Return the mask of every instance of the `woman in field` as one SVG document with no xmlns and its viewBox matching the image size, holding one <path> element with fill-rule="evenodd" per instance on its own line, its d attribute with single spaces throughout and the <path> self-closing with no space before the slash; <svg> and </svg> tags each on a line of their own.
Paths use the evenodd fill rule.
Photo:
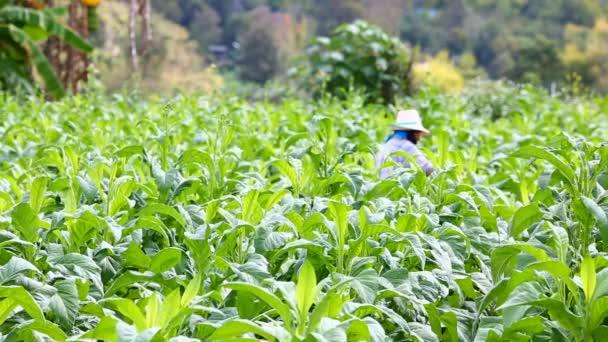
<svg viewBox="0 0 608 342">
<path fill-rule="evenodd" d="M 384 144 L 381 148 L 377 156 L 376 163 L 377 168 L 380 168 L 384 163 L 387 157 L 393 153 L 399 151 L 404 152 L 414 157 L 416 161 L 423 171 L 428 175 L 432 173 L 434 169 L 432 164 L 425 156 L 421 154 L 416 146 L 419 140 L 430 133 L 423 125 L 419 112 L 413 109 L 398 111 L 396 123 L 391 126 L 393 132 L 386 140 Z M 392 160 L 398 164 L 410 163 L 405 156 L 393 155 Z M 390 174 L 393 168 L 383 168 L 380 172 L 380 178 L 387 178 Z"/>
</svg>

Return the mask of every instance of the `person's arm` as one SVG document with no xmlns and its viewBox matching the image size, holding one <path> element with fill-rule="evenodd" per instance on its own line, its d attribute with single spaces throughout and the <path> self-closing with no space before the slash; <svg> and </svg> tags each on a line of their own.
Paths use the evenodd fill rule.
<svg viewBox="0 0 608 342">
<path fill-rule="evenodd" d="M 418 164 L 426 174 L 428 176 L 432 174 L 434 170 L 433 164 L 421 153 L 419 151 L 416 155 L 416 160 Z"/>
</svg>

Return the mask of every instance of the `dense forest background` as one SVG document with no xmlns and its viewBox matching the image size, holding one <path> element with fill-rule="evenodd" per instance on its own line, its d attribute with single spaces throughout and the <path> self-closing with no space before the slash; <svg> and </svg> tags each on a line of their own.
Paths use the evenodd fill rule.
<svg viewBox="0 0 608 342">
<path fill-rule="evenodd" d="M 173 1 L 153 0 L 153 8 L 164 16 L 186 28 L 198 44 L 200 53 L 207 59 L 235 72 L 242 80 L 260 82 L 268 81 L 288 68 L 292 59 L 302 53 L 310 37 L 317 35 L 327 35 L 340 24 L 360 18 L 377 25 L 414 47 L 419 47 L 418 60 L 448 64 L 450 70 L 455 69 L 464 79 L 482 76 L 548 85 L 552 83 L 576 80 L 597 90 L 607 91 L 608 79 L 604 76 L 608 71 L 608 22 L 606 18 L 608 0 L 598 0 L 385 0 L 179 0 Z M 445 70 L 445 66 L 433 68 Z"/>
</svg>

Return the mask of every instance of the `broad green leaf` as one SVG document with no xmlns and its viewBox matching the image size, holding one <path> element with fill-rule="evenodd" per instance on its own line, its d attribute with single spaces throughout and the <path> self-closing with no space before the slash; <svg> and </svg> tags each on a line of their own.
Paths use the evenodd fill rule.
<svg viewBox="0 0 608 342">
<path fill-rule="evenodd" d="M 148 282 L 159 284 L 163 284 L 163 277 L 159 274 L 155 274 L 151 272 L 141 273 L 132 271 L 128 271 L 121 275 L 115 280 L 111 284 L 106 291 L 106 297 L 114 295 L 117 292 L 126 288 L 133 286 L 139 282 Z"/>
<path fill-rule="evenodd" d="M 343 301 L 341 297 L 334 291 L 330 290 L 320 301 L 314 308 L 310 316 L 308 327 L 308 332 L 314 331 L 324 317 L 329 317 L 334 318 L 330 314 L 330 308 L 336 309 L 339 311 L 342 309 Z"/>
<path fill-rule="evenodd" d="M 238 319 L 229 321 L 221 325 L 209 338 L 210 340 L 217 341 L 234 341 L 236 337 L 240 337 L 246 334 L 251 333 L 264 337 L 267 341 L 275 341 L 277 340 L 272 334 L 268 332 L 260 326 L 253 322 Z"/>
<path fill-rule="evenodd" d="M 189 282 L 185 290 L 181 299 L 181 307 L 186 307 L 191 304 L 191 303 L 198 294 L 201 287 L 202 279 L 202 273 L 197 273 L 195 277 Z"/>
<path fill-rule="evenodd" d="M 68 27 L 60 24 L 50 15 L 47 12 L 34 10 L 16 6 L 6 6 L 0 10 L 0 17 L 9 21 L 7 22 L 15 21 L 30 25 L 30 26 L 43 28 L 47 32 L 62 39 L 63 41 L 76 48 L 86 52 L 93 52 L 93 46 Z"/>
<path fill-rule="evenodd" d="M 596 284 L 596 285 L 594 293 L 592 297 L 592 301 L 594 301 L 601 297 L 606 296 L 608 296 L 608 268 L 605 268 L 598 272 L 597 271 Z"/>
<path fill-rule="evenodd" d="M 157 273 L 161 273 L 166 271 L 172 268 L 176 265 L 181 261 L 182 253 L 180 249 L 174 247 L 170 247 L 162 250 L 153 257 L 150 263 L 150 271 Z"/>
<path fill-rule="evenodd" d="M 29 37 L 27 33 L 12 24 L 8 24 L 8 31 L 14 41 L 18 43 L 22 48 L 30 52 L 33 64 L 43 80 L 49 92 L 56 98 L 60 98 L 64 96 L 65 92 L 53 68 L 36 42 Z M 9 8 L 9 12 L 5 12 L 7 8 L 0 10 L 0 17 L 6 15 L 10 16 L 14 14 L 10 12 L 10 5 Z"/>
<path fill-rule="evenodd" d="M 373 303 L 377 294 L 379 286 L 379 277 L 377 273 L 374 269 L 365 269 L 353 278 L 351 284 L 352 287 L 364 303 Z"/>
<path fill-rule="evenodd" d="M 580 274 L 582 285 L 583 292 L 584 292 L 587 303 L 590 303 L 596 288 L 597 278 L 594 261 L 588 254 L 583 260 L 581 264 Z"/>
<path fill-rule="evenodd" d="M 583 196 L 581 198 L 583 203 L 585 207 L 588 211 L 595 219 L 597 223 L 599 229 L 600 235 L 604 243 L 608 243 L 608 218 L 604 210 L 593 200 L 587 197 Z"/>
<path fill-rule="evenodd" d="M 0 325 L 1 325 L 10 317 L 14 310 L 18 307 L 18 303 L 14 300 L 10 298 L 6 298 L 2 300 L 0 300 Z"/>
<path fill-rule="evenodd" d="M 527 305 L 531 302 L 539 300 L 543 292 L 543 290 L 539 284 L 534 282 L 527 282 L 520 285 L 511 293 L 506 301 L 496 309 L 502 310 L 516 306 Z"/>
<path fill-rule="evenodd" d="M 62 280 L 58 281 L 54 286 L 57 290 L 57 292 L 54 296 L 50 298 L 49 307 L 57 318 L 61 327 L 68 331 L 71 330 L 74 325 L 75 320 L 78 314 L 80 307 L 78 291 L 76 287 L 75 280 L 73 279 Z"/>
<path fill-rule="evenodd" d="M 433 333 L 429 326 L 417 322 L 413 322 L 409 324 L 411 329 L 410 335 L 418 341 L 421 342 L 439 342 L 438 336 Z"/>
<path fill-rule="evenodd" d="M 591 303 L 591 308 L 590 310 L 588 326 L 589 326 L 591 331 L 601 325 L 606 317 L 608 317 L 608 297 L 603 297 L 598 299 Z"/>
<path fill-rule="evenodd" d="M 140 308 L 131 300 L 126 298 L 111 298 L 105 299 L 102 303 L 113 310 L 118 312 L 130 321 L 136 327 L 138 331 L 142 331 L 147 328 L 146 319 Z"/>
<path fill-rule="evenodd" d="M 533 316 L 524 318 L 506 328 L 503 334 L 503 338 L 512 339 L 516 338 L 516 337 L 519 332 L 523 333 L 527 335 L 532 335 L 542 333 L 546 328 L 544 324 L 542 316 Z"/>
<path fill-rule="evenodd" d="M 304 325 L 304 321 L 308 315 L 308 312 L 313 303 L 314 303 L 317 289 L 317 283 L 315 270 L 308 260 L 306 260 L 300 269 L 297 284 L 297 304 L 299 311 L 301 320 L 300 324 Z"/>
<path fill-rule="evenodd" d="M 531 227 L 535 223 L 539 221 L 543 216 L 539 208 L 537 203 L 533 203 L 529 205 L 521 208 L 516 211 L 514 215 L 513 219 L 511 223 L 511 228 L 510 232 L 512 237 L 518 237 L 522 232 Z"/>
<path fill-rule="evenodd" d="M 164 298 L 160 312 L 160 316 L 159 323 L 161 327 L 166 327 L 171 320 L 178 314 L 181 308 L 181 297 L 180 290 L 181 289 L 177 288 Z"/>
<path fill-rule="evenodd" d="M 289 194 L 289 191 L 288 191 L 284 189 L 279 191 L 272 193 L 266 201 L 264 209 L 267 211 L 271 210 L 272 208 L 282 200 L 282 198 Z"/>
<path fill-rule="evenodd" d="M 142 251 L 140 247 L 136 243 L 132 241 L 126 251 L 122 254 L 125 260 L 125 266 L 127 267 L 134 266 L 138 268 L 145 269 L 149 268 L 152 259 Z"/>
<path fill-rule="evenodd" d="M 146 325 L 147 328 L 160 327 L 160 322 L 162 313 L 160 300 L 156 292 L 151 295 L 151 296 L 147 298 L 147 303 L 145 311 Z"/>
<path fill-rule="evenodd" d="M 525 146 L 514 153 L 513 156 L 523 158 L 536 158 L 545 160 L 551 163 L 566 179 L 574 187 L 576 183 L 576 174 L 574 170 L 560 157 L 555 154 L 544 149 L 540 147 L 534 146 Z"/>
<path fill-rule="evenodd" d="M 18 335 L 23 336 L 27 331 L 34 331 L 46 335 L 54 341 L 66 341 L 68 337 L 64 331 L 57 326 L 50 322 L 45 320 L 39 319 L 34 319 L 36 320 L 31 320 L 19 325 L 19 330 Z"/>
<path fill-rule="evenodd" d="M 0 289 L 0 298 L 9 298 L 15 302 L 19 306 L 23 308 L 27 313 L 30 317 L 36 320 L 45 320 L 44 315 L 41 308 L 35 301 L 31 295 L 22 287 L 18 286 L 2 286 Z"/>
<path fill-rule="evenodd" d="M 458 333 L 458 322 L 457 315 L 453 312 L 447 312 L 440 316 L 441 320 L 445 327 L 447 331 L 447 340 L 455 342 L 459 342 Z"/>
<path fill-rule="evenodd" d="M 354 320 L 349 326 L 347 330 L 348 341 L 371 341 L 370 333 L 368 327 L 363 320 Z"/>
<path fill-rule="evenodd" d="M 254 295 L 267 304 L 277 312 L 281 317 L 287 326 L 290 326 L 292 321 L 290 312 L 288 306 L 280 299 L 276 296 L 265 289 L 253 284 L 241 283 L 233 282 L 235 283 L 227 283 L 222 286 L 237 291 L 245 291 L 249 292 Z"/>
<path fill-rule="evenodd" d="M 35 178 L 32 182 L 30 193 L 30 205 L 33 211 L 36 213 L 40 212 L 40 209 L 44 200 L 44 198 L 49 178 L 45 176 L 41 176 Z"/>
<path fill-rule="evenodd" d="M 538 261 L 546 261 L 550 259 L 544 250 L 528 244 L 511 244 L 509 245 L 505 245 L 494 249 L 491 254 L 492 276 L 497 281 L 502 274 L 508 276 L 512 271 L 517 261 L 517 259 L 522 252 L 528 254 L 533 257 Z"/>
<path fill-rule="evenodd" d="M 90 339 L 106 341 L 118 341 L 117 330 L 116 326 L 118 322 L 115 318 L 108 316 L 104 316 L 100 321 L 95 328 L 82 335 L 82 339 Z"/>
<path fill-rule="evenodd" d="M 26 203 L 21 203 L 14 208 L 11 214 L 11 217 L 17 228 L 22 238 L 27 241 L 32 242 L 37 241 L 39 237 L 37 232 L 39 228 L 48 228 L 48 224 L 40 220 L 37 216 L 35 211 Z"/>
<path fill-rule="evenodd" d="M 37 268 L 29 262 L 23 259 L 16 257 L 12 257 L 8 262 L 0 267 L 0 285 L 6 285 L 21 276 L 25 273 L 29 271 L 34 271 L 38 272 Z"/>
<path fill-rule="evenodd" d="M 177 221 L 182 227 L 186 226 L 186 221 L 182 215 L 174 208 L 170 206 L 164 204 L 158 203 L 154 203 L 148 205 L 137 214 L 140 216 L 145 216 L 149 215 L 160 214 L 171 217 Z"/>
<path fill-rule="evenodd" d="M 558 322 L 562 326 L 570 333 L 574 335 L 576 339 L 580 339 L 581 334 L 584 323 L 584 318 L 575 315 L 567 309 L 563 302 L 553 299 L 542 299 L 542 300 L 530 302 L 528 304 L 538 307 L 547 309 L 548 312 L 551 319 Z"/>
</svg>

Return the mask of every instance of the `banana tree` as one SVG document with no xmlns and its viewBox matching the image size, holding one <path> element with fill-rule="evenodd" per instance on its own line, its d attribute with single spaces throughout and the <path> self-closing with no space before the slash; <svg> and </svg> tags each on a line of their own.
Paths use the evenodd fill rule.
<svg viewBox="0 0 608 342">
<path fill-rule="evenodd" d="M 34 91 L 34 70 L 39 75 L 50 94 L 55 98 L 62 98 L 65 94 L 65 90 L 48 60 L 39 45 L 40 42 L 50 37 L 56 37 L 75 48 L 84 52 L 91 52 L 94 48 L 76 33 L 59 22 L 58 17 L 65 15 L 65 10 L 60 8 L 32 9 L 14 5 L 9 1 L 0 1 L 0 88 L 19 89 L 29 92 Z"/>
</svg>

